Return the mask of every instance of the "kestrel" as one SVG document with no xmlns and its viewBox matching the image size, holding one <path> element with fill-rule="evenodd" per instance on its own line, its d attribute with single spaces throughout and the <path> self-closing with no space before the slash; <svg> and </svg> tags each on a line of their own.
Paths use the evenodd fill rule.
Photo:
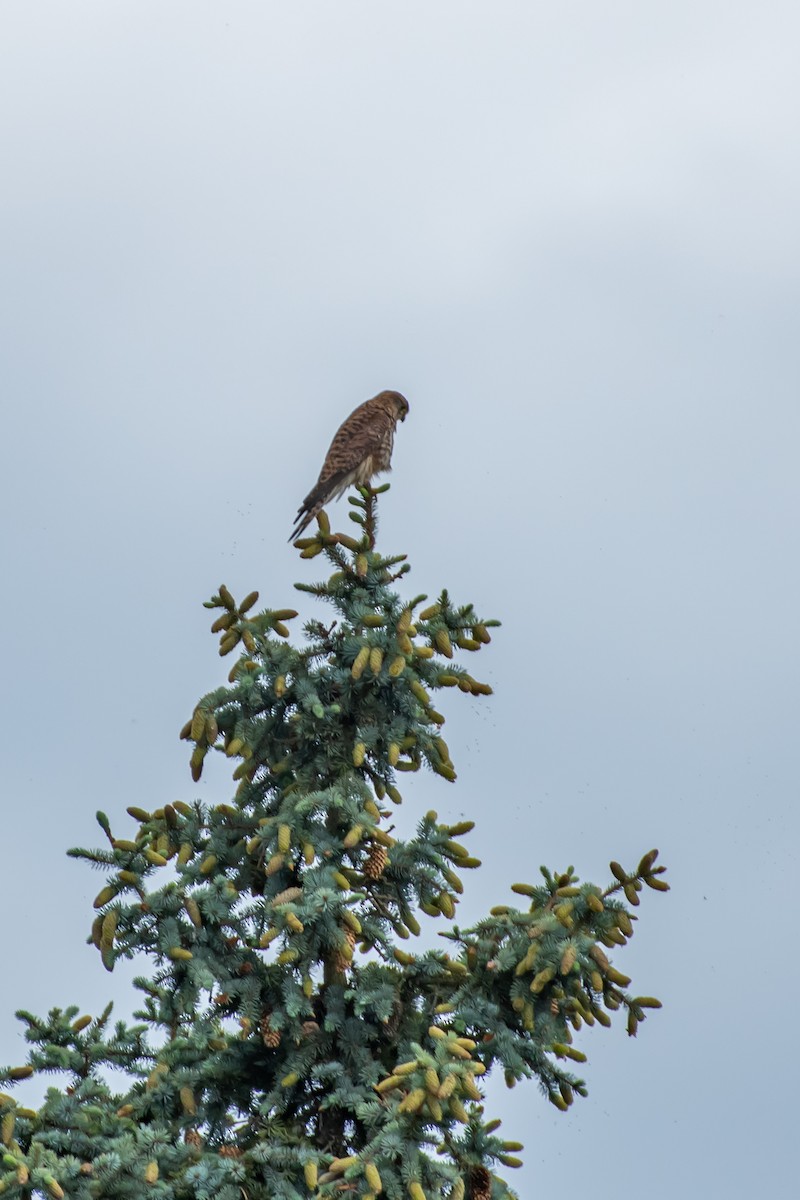
<svg viewBox="0 0 800 1200">
<path fill-rule="evenodd" d="M 409 409 L 408 401 L 398 392 L 389 390 L 380 393 L 357 407 L 340 426 L 332 441 L 317 482 L 299 509 L 289 541 L 295 540 L 328 502 L 339 497 L 352 485 L 366 485 L 376 474 L 391 470 L 390 462 L 397 420 L 404 420 Z"/>
</svg>

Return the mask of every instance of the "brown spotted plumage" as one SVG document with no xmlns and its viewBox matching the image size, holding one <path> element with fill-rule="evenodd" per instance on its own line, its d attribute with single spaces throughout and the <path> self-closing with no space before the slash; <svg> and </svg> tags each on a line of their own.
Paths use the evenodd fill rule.
<svg viewBox="0 0 800 1200">
<path fill-rule="evenodd" d="M 409 408 L 407 400 L 397 391 L 383 391 L 354 410 L 337 431 L 326 456 L 318 481 L 299 509 L 289 541 L 295 540 L 328 502 L 339 497 L 352 485 L 366 485 L 377 473 L 389 471 L 395 429 L 398 420 L 404 420 Z"/>
</svg>

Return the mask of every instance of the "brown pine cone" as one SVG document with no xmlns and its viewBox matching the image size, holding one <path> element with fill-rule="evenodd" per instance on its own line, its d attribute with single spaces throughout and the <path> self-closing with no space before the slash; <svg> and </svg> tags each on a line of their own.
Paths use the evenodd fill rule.
<svg viewBox="0 0 800 1200">
<path fill-rule="evenodd" d="M 491 1200 L 491 1174 L 485 1167 L 475 1167 L 471 1169 L 469 1177 L 469 1200 Z"/>
<path fill-rule="evenodd" d="M 272 1029 L 270 1024 L 271 1014 L 266 1011 L 261 1018 L 260 1027 L 263 1042 L 265 1046 L 271 1049 L 275 1049 L 280 1045 L 281 1039 L 281 1034 L 279 1030 Z"/>
<path fill-rule="evenodd" d="M 385 847 L 379 843 L 372 843 L 369 854 L 363 866 L 363 874 L 368 878 L 372 880 L 378 880 L 383 872 L 387 863 L 388 857 L 387 851 Z"/>
<path fill-rule="evenodd" d="M 345 973 L 352 967 L 352 961 L 346 958 L 343 954 L 337 953 L 334 957 L 334 964 L 335 970 L 339 973 Z M 340 927 L 346 941 L 351 949 L 355 946 L 356 940 L 356 933 L 348 926 L 342 926 Z"/>
</svg>

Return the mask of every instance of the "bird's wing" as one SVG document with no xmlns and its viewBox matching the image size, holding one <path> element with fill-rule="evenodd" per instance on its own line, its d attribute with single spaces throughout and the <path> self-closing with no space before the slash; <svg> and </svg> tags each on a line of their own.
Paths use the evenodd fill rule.
<svg viewBox="0 0 800 1200">
<path fill-rule="evenodd" d="M 329 499 L 336 494 L 359 465 L 379 447 L 386 432 L 392 428 L 394 423 L 390 413 L 369 399 L 353 411 L 338 429 L 330 445 L 317 482 L 300 506 L 289 541 L 295 540 Z"/>
<path fill-rule="evenodd" d="M 326 485 L 335 490 L 334 477 L 344 478 L 379 447 L 384 434 L 394 423 L 390 414 L 381 406 L 370 400 L 355 409 L 339 428 L 332 441 L 321 470 L 317 486 Z"/>
</svg>

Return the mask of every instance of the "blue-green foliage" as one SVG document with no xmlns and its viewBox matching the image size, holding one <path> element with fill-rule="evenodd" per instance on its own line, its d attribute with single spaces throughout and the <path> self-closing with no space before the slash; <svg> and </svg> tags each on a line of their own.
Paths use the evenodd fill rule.
<svg viewBox="0 0 800 1200">
<path fill-rule="evenodd" d="M 150 969 L 135 981 L 143 999 L 133 1028 L 56 1009 L 44 1021 L 22 1012 L 31 1048 L 28 1065 L 0 1072 L 7 1086 L 35 1072 L 60 1072 L 67 1086 L 51 1089 L 37 1112 L 0 1093 L 3 1152 L 0 1192 L 9 1196 L 140 1197 L 288 1200 L 339 1195 L 394 1200 L 497 1200 L 514 1195 L 495 1168 L 519 1163 L 484 1113 L 481 1077 L 498 1067 L 509 1084 L 533 1076 L 554 1105 L 565 1110 L 584 1085 L 567 1067 L 585 1056 L 572 1046 L 573 1032 L 624 1008 L 631 1033 L 657 1000 L 631 997 L 600 946 L 623 945 L 632 932 L 632 916 L 619 895 L 636 907 L 643 882 L 664 891 L 653 851 L 630 873 L 612 863 L 613 881 L 604 888 L 580 883 L 572 870 L 513 888 L 529 902 L 526 910 L 500 905 L 470 930 L 453 924 L 464 872 L 481 865 L 459 841 L 473 823 L 447 827 L 429 812 L 408 841 L 386 830 L 401 775 L 427 767 L 451 782 L 456 776 L 431 694 L 452 687 L 477 696 L 491 692 L 454 659 L 489 643 L 491 623 L 443 593 L 433 605 L 402 598 L 395 586 L 408 569 L 402 557 L 383 558 L 375 549 L 376 490 L 363 488 L 353 502 L 362 537 L 332 534 L 323 513 L 318 534 L 298 542 L 303 558 L 326 557 L 334 573 L 316 585 L 297 585 L 332 606 L 332 620 L 309 622 L 298 646 L 287 640 L 293 610 L 255 610 L 255 592 L 238 605 L 224 586 L 211 601 L 222 655 L 240 649 L 227 683 L 202 698 L 180 735 L 192 742 L 191 770 L 197 780 L 210 752 L 229 758 L 237 787 L 229 805 L 167 804 L 152 811 L 130 809 L 138 825 L 129 838 L 115 838 L 106 815 L 97 814 L 109 848 L 71 852 L 107 869 L 91 937 L 109 971 L 120 957 L 147 960 Z M 443 921 L 447 949 L 414 952 L 414 939 L 427 919 Z M 123 1071 L 118 1092 L 105 1082 L 109 1067 Z"/>
</svg>

